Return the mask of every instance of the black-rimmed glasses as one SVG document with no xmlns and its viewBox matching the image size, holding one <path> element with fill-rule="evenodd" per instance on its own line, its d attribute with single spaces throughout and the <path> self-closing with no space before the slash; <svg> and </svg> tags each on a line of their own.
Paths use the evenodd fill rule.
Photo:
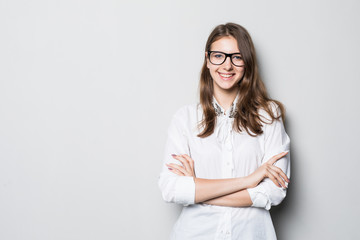
<svg viewBox="0 0 360 240">
<path fill-rule="evenodd" d="M 227 57 L 230 57 L 230 59 L 233 65 L 238 67 L 242 67 L 244 66 L 244 62 L 240 53 L 234 53 L 228 54 L 223 52 L 217 51 L 208 51 L 208 57 L 210 62 L 215 65 L 220 65 L 224 63 L 226 61 Z"/>
</svg>

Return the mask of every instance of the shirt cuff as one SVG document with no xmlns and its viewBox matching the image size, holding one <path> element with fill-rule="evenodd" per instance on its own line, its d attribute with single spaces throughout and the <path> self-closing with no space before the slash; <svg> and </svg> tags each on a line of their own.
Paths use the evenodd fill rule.
<svg viewBox="0 0 360 240">
<path fill-rule="evenodd" d="M 176 188 L 175 198 L 175 202 L 182 204 L 185 206 L 187 206 L 191 204 L 194 204 L 195 200 L 195 183 L 193 177 L 189 176 L 181 176 L 177 178 L 175 190 Z"/>
<path fill-rule="evenodd" d="M 251 188 L 247 189 L 251 199 L 253 203 L 252 206 L 253 207 L 265 208 L 266 210 L 270 210 L 271 206 L 271 202 L 268 195 L 267 195 L 265 190 L 264 189 L 261 185 L 259 185 L 254 188 Z"/>
</svg>

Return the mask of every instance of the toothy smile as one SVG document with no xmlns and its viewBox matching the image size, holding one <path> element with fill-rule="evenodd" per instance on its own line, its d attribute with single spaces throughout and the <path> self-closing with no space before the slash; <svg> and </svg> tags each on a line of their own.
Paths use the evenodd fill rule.
<svg viewBox="0 0 360 240">
<path fill-rule="evenodd" d="M 220 73 L 221 76 L 226 77 L 230 77 L 234 74 L 222 74 Z"/>
<path fill-rule="evenodd" d="M 235 75 L 236 74 L 229 74 L 219 73 L 219 74 L 222 78 L 227 80 L 231 78 L 231 77 Z"/>
</svg>

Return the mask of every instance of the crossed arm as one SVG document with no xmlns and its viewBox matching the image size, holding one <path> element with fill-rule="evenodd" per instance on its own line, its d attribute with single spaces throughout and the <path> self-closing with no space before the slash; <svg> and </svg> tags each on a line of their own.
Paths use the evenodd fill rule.
<svg viewBox="0 0 360 240">
<path fill-rule="evenodd" d="M 237 207 L 242 207 L 251 206 L 252 202 L 249 194 L 246 189 L 257 186 L 264 178 L 269 178 L 279 187 L 287 188 L 285 182 L 289 183 L 289 180 L 285 173 L 279 168 L 273 165 L 277 161 L 286 155 L 288 152 L 283 152 L 274 156 L 269 160 L 258 168 L 255 172 L 245 177 L 222 179 L 208 179 L 198 178 L 195 176 L 194 165 L 194 161 L 187 154 L 179 155 L 171 155 L 177 160 L 181 162 L 181 165 L 173 163 L 167 164 L 168 170 L 180 176 L 190 176 L 194 178 L 195 186 L 195 203 L 204 203 L 213 205 Z"/>
</svg>

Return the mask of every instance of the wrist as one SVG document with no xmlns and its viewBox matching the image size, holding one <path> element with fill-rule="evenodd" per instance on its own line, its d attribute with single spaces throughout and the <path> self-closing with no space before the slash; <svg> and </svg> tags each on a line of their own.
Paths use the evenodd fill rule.
<svg viewBox="0 0 360 240">
<path fill-rule="evenodd" d="M 246 190 L 248 188 L 252 188 L 257 186 L 258 182 L 256 182 L 255 178 L 254 180 L 254 176 L 255 175 L 251 174 L 249 175 L 243 178 L 245 179 L 243 180 L 246 187 L 245 186 Z"/>
<path fill-rule="evenodd" d="M 250 188 L 251 187 L 250 184 L 250 177 L 249 176 L 251 175 L 244 177 L 242 179 L 244 186 L 244 188 Z"/>
<path fill-rule="evenodd" d="M 246 189 L 250 187 L 250 181 L 249 176 L 244 176 L 246 177 L 240 177 L 239 180 L 240 186 L 242 186 L 241 189 Z"/>
</svg>

